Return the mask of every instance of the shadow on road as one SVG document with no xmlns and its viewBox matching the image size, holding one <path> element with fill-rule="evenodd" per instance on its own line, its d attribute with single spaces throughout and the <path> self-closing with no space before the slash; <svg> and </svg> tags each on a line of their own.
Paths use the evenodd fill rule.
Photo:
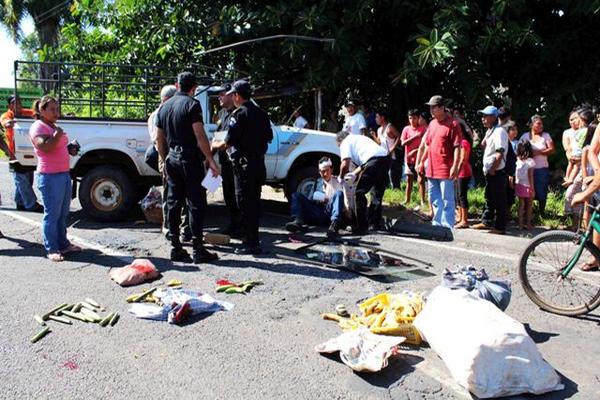
<svg viewBox="0 0 600 400">
<path fill-rule="evenodd" d="M 390 358 L 388 366 L 382 370 L 374 374 L 372 373 L 363 373 L 357 372 L 356 375 L 373 386 L 384 388 L 390 388 L 404 376 L 411 373 L 416 369 L 413 367 L 424 360 L 424 358 L 419 356 L 404 354 L 403 355 Z"/>
<path fill-rule="evenodd" d="M 532 328 L 531 327 L 529 323 L 525 323 L 524 326 L 527 333 L 534 341 L 536 344 L 543 343 L 549 341 L 551 337 L 559 336 L 559 333 L 554 333 L 537 331 Z"/>
</svg>

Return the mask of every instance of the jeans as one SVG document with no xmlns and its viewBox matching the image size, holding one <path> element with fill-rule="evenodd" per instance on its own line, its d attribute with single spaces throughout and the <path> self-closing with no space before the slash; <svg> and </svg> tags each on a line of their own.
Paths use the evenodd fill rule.
<svg viewBox="0 0 600 400">
<path fill-rule="evenodd" d="M 491 226 L 498 230 L 504 231 L 506 228 L 508 216 L 507 207 L 507 178 L 506 174 L 502 169 L 493 175 L 486 175 L 486 182 L 485 193 L 486 205 L 482 216 L 482 220 L 486 225 Z"/>
<path fill-rule="evenodd" d="M 15 186 L 15 191 L 14 200 L 17 206 L 22 206 L 29 210 L 33 208 L 37 203 L 37 198 L 32 187 L 34 178 L 34 172 L 27 172 L 23 173 L 19 172 L 11 172 Z"/>
<path fill-rule="evenodd" d="M 428 178 L 428 191 L 434 214 L 432 221 L 432 225 L 437 226 L 443 226 L 449 228 L 453 228 L 455 223 L 455 206 L 454 183 L 453 179 L 442 179 Z"/>
<path fill-rule="evenodd" d="M 546 200 L 547 200 L 548 190 L 550 179 L 550 175 L 549 168 L 540 168 L 534 169 L 534 179 L 535 199 L 538 200 L 539 205 L 539 209 L 542 214 L 545 212 Z"/>
<path fill-rule="evenodd" d="M 41 192 L 44 211 L 42 226 L 42 230 L 45 250 L 49 253 L 55 253 L 66 250 L 70 243 L 67 237 L 67 219 L 70 207 L 72 190 L 72 183 L 70 175 L 67 171 L 62 173 L 45 174 L 41 173 L 38 174 L 38 188 Z"/>
<path fill-rule="evenodd" d="M 309 224 L 320 225 L 325 225 L 333 221 L 341 222 L 344 206 L 344 198 L 342 190 L 337 190 L 327 204 L 318 203 L 309 199 L 301 193 L 296 192 L 292 194 L 291 203 L 291 214 L 293 218 Z"/>
</svg>

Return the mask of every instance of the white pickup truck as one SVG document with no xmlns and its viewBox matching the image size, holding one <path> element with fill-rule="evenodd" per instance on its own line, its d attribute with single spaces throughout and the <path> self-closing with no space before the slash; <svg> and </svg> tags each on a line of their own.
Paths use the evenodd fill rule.
<svg viewBox="0 0 600 400">
<path fill-rule="evenodd" d="M 78 189 L 77 195 L 84 211 L 96 221 L 116 221 L 125 219 L 130 213 L 131 209 L 151 185 L 161 185 L 159 174 L 144 163 L 144 156 L 150 140 L 146 121 L 127 121 L 92 119 L 79 119 L 75 117 L 67 117 L 58 121 L 71 140 L 76 139 L 81 146 L 80 155 L 71 158 L 71 174 Z M 283 126 L 272 125 L 274 135 L 266 155 L 267 184 L 284 188 L 287 195 L 295 191 L 306 193 L 312 192 L 318 175 L 317 162 L 321 156 L 330 156 L 338 166 L 339 152 L 333 133 Z M 33 120 L 28 118 L 17 118 L 15 129 L 16 158 L 24 166 L 34 168 L 37 162 L 28 133 Z M 202 106 L 204 122 L 214 120 L 208 112 L 215 109 L 216 97 L 208 95 L 206 88 L 200 87 L 196 97 Z M 215 124 L 209 123 L 205 125 L 210 140 L 216 128 Z"/>
</svg>

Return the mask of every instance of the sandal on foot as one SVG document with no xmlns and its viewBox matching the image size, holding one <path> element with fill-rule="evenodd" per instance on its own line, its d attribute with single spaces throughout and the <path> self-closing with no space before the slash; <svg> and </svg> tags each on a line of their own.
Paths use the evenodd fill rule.
<svg viewBox="0 0 600 400">
<path fill-rule="evenodd" d="M 47 256 L 48 259 L 54 262 L 59 262 L 64 261 L 64 258 L 62 254 L 60 253 L 48 253 Z"/>
<path fill-rule="evenodd" d="M 82 248 L 78 246 L 73 244 L 69 244 L 69 246 L 65 249 L 61 251 L 61 254 L 65 255 L 66 254 L 77 252 L 81 252 L 82 250 Z"/>
<path fill-rule="evenodd" d="M 467 223 L 459 223 L 454 226 L 455 229 L 464 229 L 469 228 L 469 224 Z"/>
<path fill-rule="evenodd" d="M 599 267 L 597 261 L 592 261 L 594 262 L 587 262 L 582 265 L 580 269 L 585 272 L 590 272 L 599 270 Z"/>
</svg>

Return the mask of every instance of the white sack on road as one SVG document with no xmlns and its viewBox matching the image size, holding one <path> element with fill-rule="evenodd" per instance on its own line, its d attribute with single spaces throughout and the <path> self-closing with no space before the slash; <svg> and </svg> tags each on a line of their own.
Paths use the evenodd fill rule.
<svg viewBox="0 0 600 400">
<path fill-rule="evenodd" d="M 472 296 L 464 289 L 454 290 L 439 286 L 432 291 L 422 311 L 415 320 L 414 324 L 424 338 L 443 360 L 457 382 L 479 398 L 487 398 L 522 394 L 527 393 L 539 394 L 564 389 L 559 376 L 549 364 L 544 361 L 534 342 L 527 334 L 522 324 L 508 316 L 489 302 Z"/>
</svg>

